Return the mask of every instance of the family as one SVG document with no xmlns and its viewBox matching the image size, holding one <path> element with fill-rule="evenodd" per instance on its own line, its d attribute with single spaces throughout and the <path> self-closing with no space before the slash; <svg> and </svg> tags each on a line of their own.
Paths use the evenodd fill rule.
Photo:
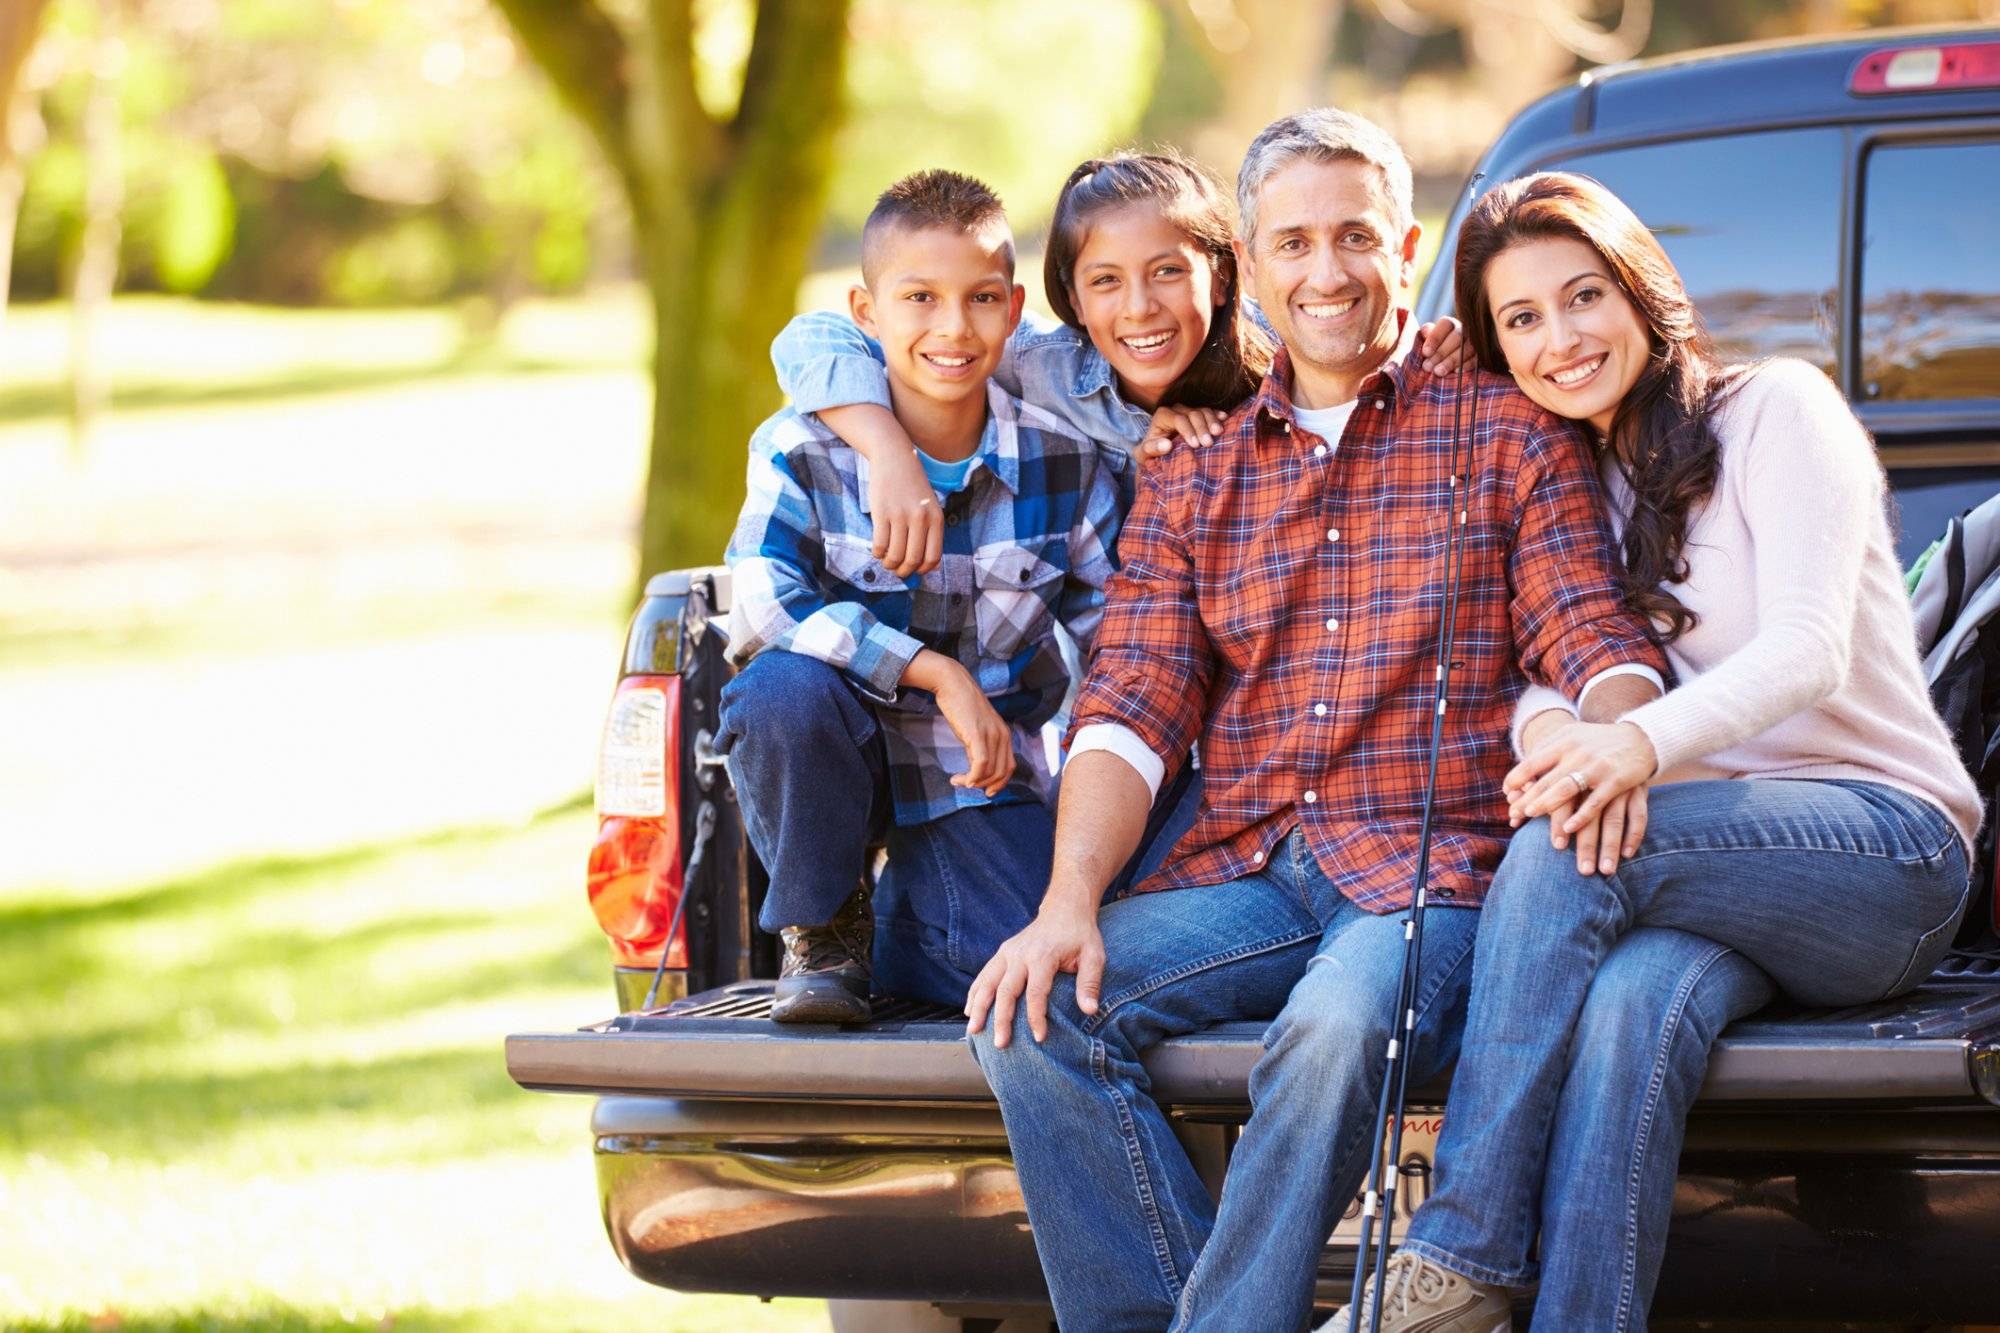
<svg viewBox="0 0 2000 1333">
<path fill-rule="evenodd" d="M 785 942 L 775 1019 L 864 1020 L 873 993 L 964 1005 L 972 1048 L 1000 1104 L 1047 1285 L 1065 1330 L 1301 1329 L 1310 1317 L 1316 1260 L 1367 1171 L 1378 1087 L 1392 1039 L 1420 1080 L 1455 1065 L 1432 1189 L 1370 1295 L 1385 1329 L 1489 1333 L 1531 1287 L 1537 1329 L 1643 1328 L 1663 1252 L 1684 1122 L 1721 1029 L 1779 994 L 1825 1006 L 1893 996 L 1929 976 L 1965 907 L 1980 800 L 1925 692 L 1871 442 L 1825 375 L 1800 361 L 1720 364 L 1667 254 L 1627 206 L 1590 178 L 1549 172 L 1499 184 L 1464 219 L 1454 261 L 1457 320 L 1419 328 L 1408 314 L 1419 239 L 1407 159 L 1378 126 L 1320 108 L 1275 121 L 1248 148 L 1232 203 L 1204 170 L 1171 153 L 1124 153 L 1080 164 L 1057 200 L 1043 276 L 1060 326 L 1027 321 L 1001 201 L 968 176 L 929 170 L 891 185 L 869 217 L 848 313 L 800 316 L 772 349 L 792 403 L 752 441 L 746 504 L 732 540 L 731 681 L 718 738 L 771 886 L 760 923 Z M 1151 1095 L 1141 1053 L 1166 1038 L 1245 1018 L 1270 1022 L 1219 1205 Z M 1436 768 L 1425 934 L 1411 1013 L 1397 1012 L 1447 610 L 1456 630 Z"/>
</svg>

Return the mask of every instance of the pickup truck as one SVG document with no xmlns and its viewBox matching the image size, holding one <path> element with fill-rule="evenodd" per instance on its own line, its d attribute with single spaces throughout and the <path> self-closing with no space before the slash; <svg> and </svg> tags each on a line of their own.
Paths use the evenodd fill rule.
<svg viewBox="0 0 2000 1333">
<path fill-rule="evenodd" d="M 839 1029 L 768 1022 L 775 944 L 753 927 L 766 879 L 744 840 L 729 779 L 708 744 L 726 668 L 718 622 L 729 592 L 721 570 L 658 574 L 633 620 L 602 749 L 589 899 L 611 943 L 619 1015 L 578 1031 L 515 1034 L 506 1042 L 509 1073 L 525 1088 L 590 1095 L 603 1218 L 617 1255 L 641 1279 L 680 1290 L 832 1298 L 835 1323 L 852 1327 L 1047 1328 L 1046 1297 L 1000 1118 L 962 1037 L 963 1016 L 920 1004 L 878 1000 L 873 1022 Z M 1664 240 L 1728 359 L 1798 355 L 1832 374 L 1877 440 L 1900 513 L 1906 563 L 1957 513 L 2000 490 L 2000 30 L 1957 27 L 1735 48 L 1593 71 L 1521 112 L 1478 164 L 1487 183 L 1553 167 L 1591 173 L 1622 195 Z M 1721 1039 L 1687 1137 L 1656 1317 L 1668 1321 L 1786 1321 L 1793 1327 L 2000 1324 L 2000 954 L 1994 951 L 1990 834 L 1979 898 L 1956 953 L 1912 996 L 1832 1013 L 1780 1005 L 1737 1024 Z M 1148 1062 L 1156 1092 L 1217 1190 L 1247 1108 L 1246 1077 L 1261 1048 L 1259 1024 L 1230 1024 L 1162 1045 Z M 1446 1087 L 1420 1089 L 1406 1132 L 1404 1205 L 1420 1203 Z M 1353 1257 L 1349 1224 L 1323 1250 L 1318 1293 L 1326 1307 L 1343 1298 Z M 1426 320 L 1449 310 L 1452 247 L 1462 199 L 1416 306 Z"/>
</svg>

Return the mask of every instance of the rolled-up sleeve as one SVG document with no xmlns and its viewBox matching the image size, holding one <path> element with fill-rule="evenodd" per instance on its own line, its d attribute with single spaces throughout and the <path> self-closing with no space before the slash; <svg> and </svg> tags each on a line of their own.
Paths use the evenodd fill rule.
<svg viewBox="0 0 2000 1333">
<path fill-rule="evenodd" d="M 1164 763 L 1167 777 L 1178 771 L 1197 736 L 1213 669 L 1212 648 L 1199 611 L 1189 537 L 1195 458 L 1193 451 L 1179 451 L 1156 466 L 1156 477 L 1142 489 L 1119 537 L 1120 570 L 1110 581 L 1101 627 L 1073 716 L 1071 736 L 1091 724 L 1116 723 L 1128 728 Z"/>
<path fill-rule="evenodd" d="M 868 403 L 892 410 L 885 362 L 880 347 L 847 316 L 819 310 L 795 316 L 774 339 L 770 354 L 780 386 L 800 412 L 816 412 L 843 406 Z"/>
<path fill-rule="evenodd" d="M 1641 619 L 1626 608 L 1596 475 L 1587 445 L 1573 430 L 1549 418 L 1530 432 L 1515 479 L 1515 533 L 1509 560 L 1511 622 L 1518 659 L 1528 679 L 1556 690 L 1569 699 L 1580 699 L 1589 682 L 1612 667 L 1629 663 L 1665 675 L 1666 659 Z"/>
</svg>

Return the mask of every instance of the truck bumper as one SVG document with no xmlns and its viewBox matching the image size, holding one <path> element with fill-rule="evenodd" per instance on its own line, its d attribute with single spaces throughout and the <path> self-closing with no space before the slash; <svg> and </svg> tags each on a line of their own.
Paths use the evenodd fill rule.
<svg viewBox="0 0 2000 1333">
<path fill-rule="evenodd" d="M 1026 1307 L 1046 1305 L 1046 1292 L 999 1115 L 986 1109 L 697 1101 L 615 1095 L 598 1101 L 593 1118 L 601 1203 L 611 1242 L 628 1269 L 648 1282 L 680 1290 Z M 2000 1322 L 2000 1291 L 1992 1283 L 1992 1256 L 2000 1251 L 2000 1117 L 1989 1108 L 1708 1109 L 1691 1119 L 1655 1318 L 1966 1322 Z M 1190 1120 L 1176 1124 L 1205 1174 L 1219 1181 L 1234 1126 Z M 1329 1306 L 1345 1298 L 1352 1252 L 1329 1246 L 1319 1266 L 1318 1298 Z"/>
</svg>

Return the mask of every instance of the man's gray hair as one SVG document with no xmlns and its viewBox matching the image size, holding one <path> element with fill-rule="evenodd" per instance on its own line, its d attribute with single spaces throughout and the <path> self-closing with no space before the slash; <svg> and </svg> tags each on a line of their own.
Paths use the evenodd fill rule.
<svg viewBox="0 0 2000 1333">
<path fill-rule="evenodd" d="M 1396 241 L 1414 224 L 1412 168 L 1401 148 L 1384 129 L 1363 117 L 1330 107 L 1308 109 L 1275 121 L 1260 132 L 1247 151 L 1237 178 L 1240 235 L 1247 241 L 1255 236 L 1259 193 L 1263 184 L 1283 167 L 1300 158 L 1323 162 L 1350 160 L 1371 164 L 1381 173 L 1397 230 Z"/>
</svg>

